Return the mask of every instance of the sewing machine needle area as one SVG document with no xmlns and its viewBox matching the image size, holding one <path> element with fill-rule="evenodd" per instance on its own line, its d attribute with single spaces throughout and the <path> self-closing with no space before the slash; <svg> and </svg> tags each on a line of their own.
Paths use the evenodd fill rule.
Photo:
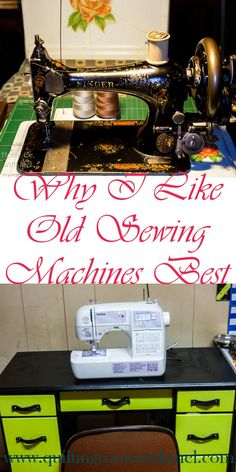
<svg viewBox="0 0 236 472">
<path fill-rule="evenodd" d="M 106 173 L 146 172 L 151 173 L 165 173 L 188 172 L 190 168 L 190 162 L 188 156 L 180 160 L 155 156 L 144 156 L 137 151 L 134 146 L 137 133 L 140 123 L 132 121 L 58 121 L 52 124 L 50 145 L 44 144 L 44 124 L 38 123 L 31 125 L 18 162 L 18 172 L 23 173 L 46 173 L 54 170 L 58 172 L 83 173 L 89 174 Z"/>
</svg>

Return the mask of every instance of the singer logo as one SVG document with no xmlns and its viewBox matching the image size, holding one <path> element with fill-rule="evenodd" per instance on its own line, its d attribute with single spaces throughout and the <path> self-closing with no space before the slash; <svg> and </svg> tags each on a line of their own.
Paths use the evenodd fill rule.
<svg viewBox="0 0 236 472">
<path fill-rule="evenodd" d="M 89 80 L 90 81 L 86 81 L 80 82 L 82 81 L 77 81 L 77 87 L 80 88 L 92 88 L 107 89 L 114 88 L 114 82 L 109 81 L 105 81 Z"/>
</svg>

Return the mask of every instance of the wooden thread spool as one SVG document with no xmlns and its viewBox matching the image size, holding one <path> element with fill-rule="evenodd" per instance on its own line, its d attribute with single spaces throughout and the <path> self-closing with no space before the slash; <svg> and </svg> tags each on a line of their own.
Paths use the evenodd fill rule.
<svg viewBox="0 0 236 472">
<path fill-rule="evenodd" d="M 76 118 L 84 119 L 88 119 L 94 116 L 95 114 L 95 106 L 94 93 L 90 91 L 78 91 L 73 94 L 73 113 Z"/>
<path fill-rule="evenodd" d="M 112 119 L 110 118 L 115 118 L 119 115 L 120 111 L 119 101 L 119 97 L 117 92 L 106 92 L 100 91 L 102 92 L 97 92 L 96 109 L 96 115 L 101 118 Z"/>
</svg>

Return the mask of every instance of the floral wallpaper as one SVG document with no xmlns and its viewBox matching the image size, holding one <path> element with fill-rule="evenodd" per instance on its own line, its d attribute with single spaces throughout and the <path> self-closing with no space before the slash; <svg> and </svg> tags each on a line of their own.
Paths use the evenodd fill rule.
<svg viewBox="0 0 236 472">
<path fill-rule="evenodd" d="M 75 32 L 79 29 L 85 32 L 89 24 L 93 22 L 98 26 L 98 28 L 104 31 L 107 23 L 111 21 L 115 22 L 115 18 L 112 12 L 112 8 L 111 6 L 112 0 L 69 0 L 71 5 L 75 11 L 69 16 L 68 22 L 68 26 L 72 28 Z"/>
</svg>

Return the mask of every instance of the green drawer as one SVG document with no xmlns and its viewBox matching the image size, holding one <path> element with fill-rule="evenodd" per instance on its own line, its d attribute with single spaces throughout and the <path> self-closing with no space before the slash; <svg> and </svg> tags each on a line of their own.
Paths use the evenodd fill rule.
<svg viewBox="0 0 236 472">
<path fill-rule="evenodd" d="M 153 389 L 146 389 L 144 390 L 127 390 L 126 392 L 113 390 L 107 391 L 71 392 L 62 392 L 60 395 L 60 406 L 62 412 L 77 411 L 104 411 L 125 410 L 168 409 L 172 409 L 173 403 L 172 390 L 168 389 L 159 389 L 161 390 Z"/>
<path fill-rule="evenodd" d="M 17 454 L 19 457 L 27 454 L 40 456 L 51 455 L 60 455 L 60 442 L 57 422 L 56 418 L 49 417 L 47 418 L 3 418 L 2 422 L 7 445 L 8 453 L 9 455 L 13 455 Z M 27 444 L 27 441 L 35 441 L 31 444 Z M 18 438 L 22 438 L 21 442 Z"/>
<path fill-rule="evenodd" d="M 60 463 L 60 459 L 55 459 L 50 458 L 50 456 L 41 459 L 33 460 L 30 457 L 30 452 L 29 455 L 28 460 L 26 457 L 19 460 L 19 458 L 14 458 L 14 456 L 11 460 L 11 471 L 14 472 L 44 472 L 48 471 L 53 472 L 59 472 L 61 469 Z"/>
<path fill-rule="evenodd" d="M 235 390 L 212 390 L 204 391 L 182 391 L 178 392 L 177 397 L 177 412 L 202 412 L 206 411 L 217 412 L 229 412 L 234 410 Z"/>
<path fill-rule="evenodd" d="M 53 395 L 6 395 L 4 396 L 0 396 L 0 415 L 3 417 L 41 416 L 56 416 L 56 410 L 55 399 Z"/>
<path fill-rule="evenodd" d="M 226 454 L 229 450 L 231 432 L 232 420 L 232 414 L 206 414 L 180 414 L 176 415 L 176 436 L 179 447 L 180 454 Z"/>
<path fill-rule="evenodd" d="M 212 455 L 198 456 L 194 455 L 190 456 L 184 456 L 180 457 L 180 472 L 226 472 L 227 468 L 228 460 L 230 460 L 227 455 L 223 455 L 215 454 L 217 455 Z"/>
</svg>

